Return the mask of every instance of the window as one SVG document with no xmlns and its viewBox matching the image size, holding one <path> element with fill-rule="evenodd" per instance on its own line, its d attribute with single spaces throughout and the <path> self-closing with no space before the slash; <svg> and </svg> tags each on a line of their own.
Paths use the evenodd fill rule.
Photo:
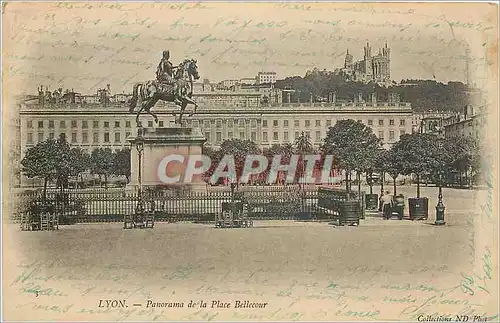
<svg viewBox="0 0 500 323">
<path fill-rule="evenodd" d="M 104 128 L 109 128 L 109 122 L 106 122 L 105 120 L 104 124 Z"/>
<path fill-rule="evenodd" d="M 273 125 L 274 127 L 278 127 L 278 123 L 279 125 L 278 120 L 273 120 Z"/>
<path fill-rule="evenodd" d="M 251 122 L 251 126 L 252 128 L 256 128 L 256 125 L 257 123 L 255 119 L 252 119 Z"/>
<path fill-rule="evenodd" d="M 65 120 L 61 120 L 60 122 L 60 126 L 58 126 L 62 129 L 66 128 L 66 125 Z"/>
<path fill-rule="evenodd" d="M 120 121 L 115 121 L 115 126 L 113 127 L 118 128 L 120 127 Z"/>
<path fill-rule="evenodd" d="M 82 121 L 82 128 L 84 128 L 84 129 L 88 128 L 88 121 L 84 120 L 86 121 Z"/>
<path fill-rule="evenodd" d="M 33 138 L 32 133 L 27 133 L 27 143 L 29 144 L 33 143 Z"/>
<path fill-rule="evenodd" d="M 76 143 L 77 141 L 77 134 L 76 132 L 72 132 L 71 141 L 72 143 Z"/>
<path fill-rule="evenodd" d="M 93 121 L 93 128 L 98 128 L 99 126 L 99 121 Z"/>
<path fill-rule="evenodd" d="M 315 136 L 316 141 L 319 141 L 321 138 L 321 132 L 320 131 L 316 131 Z"/>
<path fill-rule="evenodd" d="M 273 140 L 276 141 L 277 141 L 279 137 L 278 132 L 273 132 Z"/>
<path fill-rule="evenodd" d="M 318 127 L 322 126 L 321 125 L 321 120 L 316 120 L 315 122 L 315 126 Z"/>
<path fill-rule="evenodd" d="M 127 138 L 131 137 L 131 132 L 126 132 L 125 138 Z"/>
<path fill-rule="evenodd" d="M 406 131 L 404 130 L 400 130 L 400 136 L 407 134 L 406 133 Z"/>
<path fill-rule="evenodd" d="M 98 143 L 99 141 L 99 133 L 93 133 L 93 143 Z"/>
<path fill-rule="evenodd" d="M 330 127 L 332 123 L 332 121 L 330 120 L 326 120 L 326 126 Z"/>
<path fill-rule="evenodd" d="M 384 125 L 384 121 L 385 120 L 381 119 L 379 121 L 379 126 L 383 126 Z"/>
<path fill-rule="evenodd" d="M 262 126 L 265 127 L 267 127 L 267 120 L 263 120 L 262 122 Z"/>
<path fill-rule="evenodd" d="M 228 132 L 228 137 L 229 139 L 233 138 L 233 132 Z"/>
<path fill-rule="evenodd" d="M 153 121 L 148 121 L 148 126 L 149 128 L 153 127 Z"/>
<path fill-rule="evenodd" d="M 55 134 L 53 133 L 49 133 L 49 139 L 52 140 L 55 138 Z"/>
<path fill-rule="evenodd" d="M 121 140 L 121 138 L 119 137 L 121 137 L 119 132 L 116 132 L 115 135 L 115 142 L 120 142 Z"/>
<path fill-rule="evenodd" d="M 222 125 L 221 120 L 216 120 L 216 126 L 217 128 L 221 128 Z"/>
<path fill-rule="evenodd" d="M 193 120 L 193 127 L 199 127 L 199 121 L 197 120 Z"/>
<path fill-rule="evenodd" d="M 389 131 L 389 139 L 393 140 L 394 139 L 395 135 L 394 131 Z"/>
<path fill-rule="evenodd" d="M 300 120 L 294 120 L 294 125 L 295 127 L 299 127 L 300 125 Z"/>
<path fill-rule="evenodd" d="M 229 128 L 233 128 L 233 120 L 229 120 L 228 119 L 227 124 Z"/>
<path fill-rule="evenodd" d="M 294 138 L 295 140 L 299 138 L 300 135 L 298 131 L 296 131 L 294 135 Z"/>
<path fill-rule="evenodd" d="M 38 142 L 42 142 L 44 140 L 44 136 L 43 132 L 39 132 L 41 133 L 38 133 Z"/>
<path fill-rule="evenodd" d="M 44 122 L 42 121 L 38 121 L 38 128 L 43 128 L 44 126 Z"/>
<path fill-rule="evenodd" d="M 243 139 L 241 140 L 245 139 L 245 133 L 244 132 L 240 132 L 240 139 Z"/>
<path fill-rule="evenodd" d="M 405 121 L 406 120 L 402 119 L 400 121 L 400 126 L 405 126 Z"/>
<path fill-rule="evenodd" d="M 71 123 L 71 127 L 73 128 L 77 128 L 77 121 L 76 120 L 72 120 Z"/>
<path fill-rule="evenodd" d="M 222 133 L 220 132 L 216 132 L 216 142 L 221 142 L 222 140 Z"/>
<path fill-rule="evenodd" d="M 27 128 L 33 128 L 33 125 L 32 120 L 28 120 L 27 123 Z"/>
<path fill-rule="evenodd" d="M 210 128 L 210 124 L 209 120 L 204 120 L 204 122 L 203 127 L 207 129 Z"/>
<path fill-rule="evenodd" d="M 60 133 L 60 135 L 59 136 L 61 140 L 65 141 L 66 139 L 66 133 Z"/>
<path fill-rule="evenodd" d="M 164 121 L 159 121 L 159 127 L 164 127 Z"/>
<path fill-rule="evenodd" d="M 105 133 L 104 134 L 104 142 L 108 143 L 110 142 L 109 133 L 107 132 Z"/>
<path fill-rule="evenodd" d="M 205 132 L 205 138 L 208 140 L 206 141 L 210 141 L 210 133 L 209 132 Z"/>
<path fill-rule="evenodd" d="M 251 140 L 252 142 L 256 142 L 256 132 L 252 132 L 251 135 Z"/>
<path fill-rule="evenodd" d="M 392 126 L 394 126 L 394 119 L 390 119 L 389 121 L 389 125 Z"/>
<path fill-rule="evenodd" d="M 384 138 L 384 132 L 383 131 L 379 131 L 378 133 L 378 137 L 383 140 Z"/>
<path fill-rule="evenodd" d="M 49 120 L 49 128 L 54 128 L 54 121 L 53 120 Z"/>
<path fill-rule="evenodd" d="M 289 140 L 289 136 L 287 131 L 286 130 L 283 134 L 283 138 L 284 142 L 288 142 Z"/>
<path fill-rule="evenodd" d="M 288 120 L 283 120 L 283 125 L 284 127 L 288 127 L 289 125 L 289 124 Z"/>
<path fill-rule="evenodd" d="M 239 127 L 244 127 L 245 125 L 245 120 L 241 119 L 239 121 Z"/>
<path fill-rule="evenodd" d="M 126 128 L 130 128 L 131 126 L 131 122 L 130 121 L 126 121 Z"/>
<path fill-rule="evenodd" d="M 267 132 L 263 132 L 263 141 L 266 142 L 268 141 L 268 133 Z"/>
<path fill-rule="evenodd" d="M 308 131 L 304 133 L 306 134 L 305 135 L 310 138 L 311 136 L 310 137 L 310 132 Z"/>
<path fill-rule="evenodd" d="M 87 132 L 83 132 L 82 135 L 82 143 L 87 143 L 88 141 L 88 134 Z"/>
<path fill-rule="evenodd" d="M 310 120 L 305 120 L 305 127 L 310 127 Z"/>
<path fill-rule="evenodd" d="M 369 126 L 373 126 L 373 120 L 372 119 L 368 119 L 368 124 Z"/>
</svg>

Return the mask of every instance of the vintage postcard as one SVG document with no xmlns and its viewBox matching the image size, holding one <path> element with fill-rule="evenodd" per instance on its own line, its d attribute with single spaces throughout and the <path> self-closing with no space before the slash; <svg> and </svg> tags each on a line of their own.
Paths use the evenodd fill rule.
<svg viewBox="0 0 500 323">
<path fill-rule="evenodd" d="M 498 322 L 498 4 L 491 3 L 181 2 L 2 2 L 2 291 L 3 321 L 417 321 Z"/>
</svg>

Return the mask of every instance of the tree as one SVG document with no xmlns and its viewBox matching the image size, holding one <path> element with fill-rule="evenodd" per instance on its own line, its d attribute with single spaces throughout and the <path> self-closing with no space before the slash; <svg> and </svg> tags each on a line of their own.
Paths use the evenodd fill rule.
<svg viewBox="0 0 500 323">
<path fill-rule="evenodd" d="M 131 153 L 130 149 L 123 149 L 114 155 L 113 168 L 113 174 L 117 175 L 118 176 L 125 176 L 127 183 L 130 182 L 131 168 Z"/>
<path fill-rule="evenodd" d="M 263 151 L 263 155 L 267 158 L 268 162 L 268 166 L 266 170 L 263 175 L 268 176 L 271 169 L 274 157 L 278 155 L 281 156 L 281 164 L 289 164 L 292 156 L 295 151 L 294 147 L 289 143 L 282 144 L 284 145 L 276 144 L 273 145 L 269 148 L 265 148 Z"/>
<path fill-rule="evenodd" d="M 406 175 L 415 174 L 417 178 L 417 198 L 420 198 L 420 179 L 421 175 L 433 173 L 431 172 L 436 169 L 436 164 L 439 163 L 437 156 L 442 152 L 439 148 L 439 142 L 437 135 L 429 133 L 414 133 L 412 134 L 406 134 L 401 136 L 399 141 L 395 143 L 392 149 L 392 153 L 398 155 L 401 162 L 400 166 L 403 174 Z"/>
<path fill-rule="evenodd" d="M 215 160 L 219 163 L 225 155 L 229 155 L 233 156 L 235 164 L 236 171 L 236 175 L 239 183 L 239 178 L 241 177 L 245 161 L 248 155 L 255 155 L 260 154 L 260 150 L 257 145 L 257 144 L 249 140 L 233 139 L 224 140 L 217 152 Z"/>
<path fill-rule="evenodd" d="M 327 154 L 331 154 L 335 156 L 338 166 L 346 171 L 346 190 L 350 193 L 350 172 L 354 170 L 358 172 L 359 179 L 359 173 L 368 169 L 372 166 L 378 154 L 381 144 L 380 139 L 376 137 L 371 128 L 362 123 L 351 119 L 337 121 L 336 125 L 330 128 L 321 149 Z"/>
<path fill-rule="evenodd" d="M 90 169 L 92 174 L 97 174 L 99 177 L 104 176 L 105 187 L 107 187 L 108 176 L 112 173 L 114 162 L 114 155 L 112 151 L 108 148 L 104 149 L 102 148 L 98 148 L 91 152 L 91 165 Z"/>
<path fill-rule="evenodd" d="M 90 169 L 90 156 L 82 149 L 78 147 L 74 147 L 70 149 L 69 159 L 70 157 L 70 163 L 71 167 L 69 173 L 70 176 L 75 176 L 78 181 L 78 177 L 80 177 L 83 183 L 83 175 L 81 174 Z"/>
<path fill-rule="evenodd" d="M 40 142 L 35 146 L 27 149 L 25 156 L 21 161 L 22 169 L 21 171 L 29 178 L 41 178 L 44 180 L 43 193 L 43 201 L 45 201 L 48 182 L 53 179 L 56 178 L 58 166 L 58 161 L 55 157 L 59 152 L 59 146 L 57 141 L 50 139 Z"/>
<path fill-rule="evenodd" d="M 294 149 L 295 153 L 299 155 L 299 159 L 297 163 L 297 171 L 296 176 L 298 180 L 303 176 L 305 171 L 306 163 L 304 156 L 307 155 L 311 155 L 315 153 L 315 150 L 312 141 L 311 137 L 304 132 L 301 132 L 300 136 L 295 139 L 295 143 Z"/>
<path fill-rule="evenodd" d="M 393 195 L 395 196 L 397 195 L 397 191 L 396 180 L 399 175 L 403 173 L 403 164 L 402 157 L 398 152 L 393 149 L 390 149 L 386 155 L 384 156 L 386 159 L 384 167 L 386 172 L 392 177 L 393 181 L 393 190 L 394 188 Z"/>
</svg>

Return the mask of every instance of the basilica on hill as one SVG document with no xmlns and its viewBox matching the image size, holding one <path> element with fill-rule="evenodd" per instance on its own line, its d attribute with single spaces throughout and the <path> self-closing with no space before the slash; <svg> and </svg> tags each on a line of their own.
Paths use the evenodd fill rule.
<svg viewBox="0 0 500 323">
<path fill-rule="evenodd" d="M 372 49 L 368 42 L 364 48 L 364 55 L 363 60 L 354 62 L 354 60 L 348 49 L 346 54 L 343 68 L 336 69 L 335 73 L 343 76 L 346 81 L 351 81 L 368 83 L 369 82 L 384 83 L 386 84 L 391 82 L 390 73 L 390 49 L 386 42 L 385 47 L 380 49 L 377 55 L 372 56 Z"/>
</svg>

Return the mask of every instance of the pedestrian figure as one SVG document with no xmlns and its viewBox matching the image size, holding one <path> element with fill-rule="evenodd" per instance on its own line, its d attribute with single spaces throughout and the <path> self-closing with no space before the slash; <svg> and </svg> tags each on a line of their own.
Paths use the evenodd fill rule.
<svg viewBox="0 0 500 323">
<path fill-rule="evenodd" d="M 386 219 L 390 219 L 392 210 L 393 198 L 389 191 L 385 191 L 385 192 L 381 199 L 382 199 L 382 206 L 383 218 Z"/>
</svg>

